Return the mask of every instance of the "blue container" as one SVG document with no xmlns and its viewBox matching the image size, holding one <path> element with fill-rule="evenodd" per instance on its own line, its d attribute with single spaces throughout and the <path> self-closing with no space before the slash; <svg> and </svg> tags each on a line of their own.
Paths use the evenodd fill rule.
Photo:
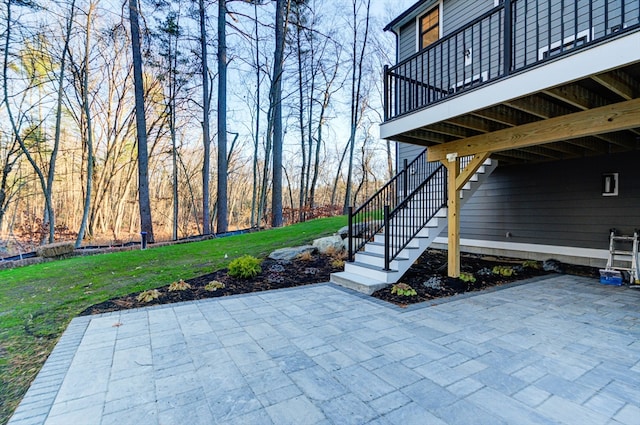
<svg viewBox="0 0 640 425">
<path fill-rule="evenodd" d="M 623 280 L 622 276 L 620 272 L 616 270 L 609 270 L 603 269 L 605 270 L 600 270 L 600 284 L 619 286 L 623 286 Z"/>
</svg>

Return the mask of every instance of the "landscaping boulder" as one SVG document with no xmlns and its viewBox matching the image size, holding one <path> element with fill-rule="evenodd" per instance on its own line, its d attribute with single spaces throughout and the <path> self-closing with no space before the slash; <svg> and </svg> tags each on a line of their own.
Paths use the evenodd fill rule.
<svg viewBox="0 0 640 425">
<path fill-rule="evenodd" d="M 345 238 L 348 236 L 348 226 L 345 226 L 341 228 L 335 233 L 338 235 L 342 238 L 344 239 Z"/>
<path fill-rule="evenodd" d="M 294 260 L 298 256 L 304 253 L 309 252 L 314 252 L 316 249 L 316 247 L 309 245 L 305 245 L 303 246 L 279 249 L 272 252 L 269 256 L 270 259 L 277 260 Z"/>
<path fill-rule="evenodd" d="M 53 258 L 63 256 L 71 253 L 74 251 L 75 247 L 73 242 L 59 242 L 57 243 L 49 244 L 40 246 L 36 249 L 36 253 L 38 257 L 49 258 Z"/>
<path fill-rule="evenodd" d="M 543 262 L 543 270 L 545 271 L 559 273 L 563 273 L 563 269 L 562 265 L 559 261 L 552 259 L 548 259 Z"/>
<path fill-rule="evenodd" d="M 324 237 L 313 241 L 313 246 L 321 253 L 326 253 L 332 250 L 335 251 L 340 251 L 344 248 L 342 236 L 338 235 L 333 235 L 335 236 Z"/>
</svg>

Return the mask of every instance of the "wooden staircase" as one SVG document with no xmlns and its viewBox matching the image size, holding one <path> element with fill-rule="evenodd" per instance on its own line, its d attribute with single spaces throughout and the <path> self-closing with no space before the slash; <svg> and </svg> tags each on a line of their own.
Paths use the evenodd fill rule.
<svg viewBox="0 0 640 425">
<path fill-rule="evenodd" d="M 397 282 L 416 260 L 433 242 L 447 225 L 446 191 L 446 178 L 433 178 L 438 171 L 446 173 L 446 169 L 433 172 L 429 170 L 428 177 L 424 184 L 399 201 L 390 213 L 391 208 L 387 207 L 390 232 L 386 234 L 386 228 L 381 220 L 369 220 L 376 230 L 370 235 L 349 234 L 349 245 L 357 247 L 350 254 L 350 262 L 345 263 L 345 271 L 331 274 L 331 282 L 366 294 L 370 294 L 391 284 Z M 460 192 L 462 206 L 497 167 L 497 162 L 488 159 L 477 171 Z M 391 193 L 395 189 L 401 196 L 408 192 L 407 186 L 411 187 L 411 182 L 407 183 L 407 176 L 411 169 L 409 164 L 405 164 L 405 168 L 397 177 L 401 184 L 392 184 Z M 350 218 L 362 227 L 363 219 L 358 220 L 356 211 Z M 361 216 L 371 217 L 373 212 L 369 211 Z M 396 236 L 411 234 L 403 240 Z M 387 192 L 382 198 L 392 199 Z M 379 205 L 373 208 L 379 212 Z M 404 190 L 396 188 L 404 186 Z M 401 173 L 407 173 L 403 178 Z M 407 230 L 413 226 L 414 230 Z M 357 227 L 352 224 L 351 228 Z"/>
</svg>

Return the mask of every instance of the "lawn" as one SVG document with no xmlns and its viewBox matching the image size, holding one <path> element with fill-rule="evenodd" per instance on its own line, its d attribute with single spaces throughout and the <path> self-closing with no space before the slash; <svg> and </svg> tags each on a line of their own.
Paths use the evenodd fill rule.
<svg viewBox="0 0 640 425">
<path fill-rule="evenodd" d="M 77 257 L 20 268 L 0 271 L 0 424 L 6 424 L 9 418 L 71 319 L 88 307 L 111 298 L 161 286 L 179 279 L 188 279 L 226 267 L 229 261 L 241 255 L 247 254 L 262 258 L 275 249 L 309 243 L 316 238 L 332 234 L 347 223 L 346 217 L 342 216 L 315 220 L 282 228 L 204 241 L 148 249 L 83 257 Z"/>
</svg>

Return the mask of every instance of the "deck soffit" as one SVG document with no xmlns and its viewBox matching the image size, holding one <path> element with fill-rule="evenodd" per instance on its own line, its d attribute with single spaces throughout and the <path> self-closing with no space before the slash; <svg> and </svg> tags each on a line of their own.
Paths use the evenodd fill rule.
<svg viewBox="0 0 640 425">
<path fill-rule="evenodd" d="M 640 149 L 640 103 L 640 61 L 621 68 L 588 76 L 582 79 L 542 90 L 524 96 L 408 131 L 391 139 L 431 147 L 430 161 L 457 149 L 463 152 L 479 149 L 472 153 L 492 151 L 495 158 L 507 163 L 537 162 L 582 157 Z"/>
<path fill-rule="evenodd" d="M 429 161 L 444 160 L 448 153 L 455 153 L 459 156 L 464 156 L 482 152 L 498 152 L 508 150 L 525 148 L 538 145 L 617 131 L 632 129 L 640 126 L 640 98 L 638 98 L 587 110 L 573 113 L 480 135 L 433 146 L 429 148 L 428 155 Z"/>
</svg>

